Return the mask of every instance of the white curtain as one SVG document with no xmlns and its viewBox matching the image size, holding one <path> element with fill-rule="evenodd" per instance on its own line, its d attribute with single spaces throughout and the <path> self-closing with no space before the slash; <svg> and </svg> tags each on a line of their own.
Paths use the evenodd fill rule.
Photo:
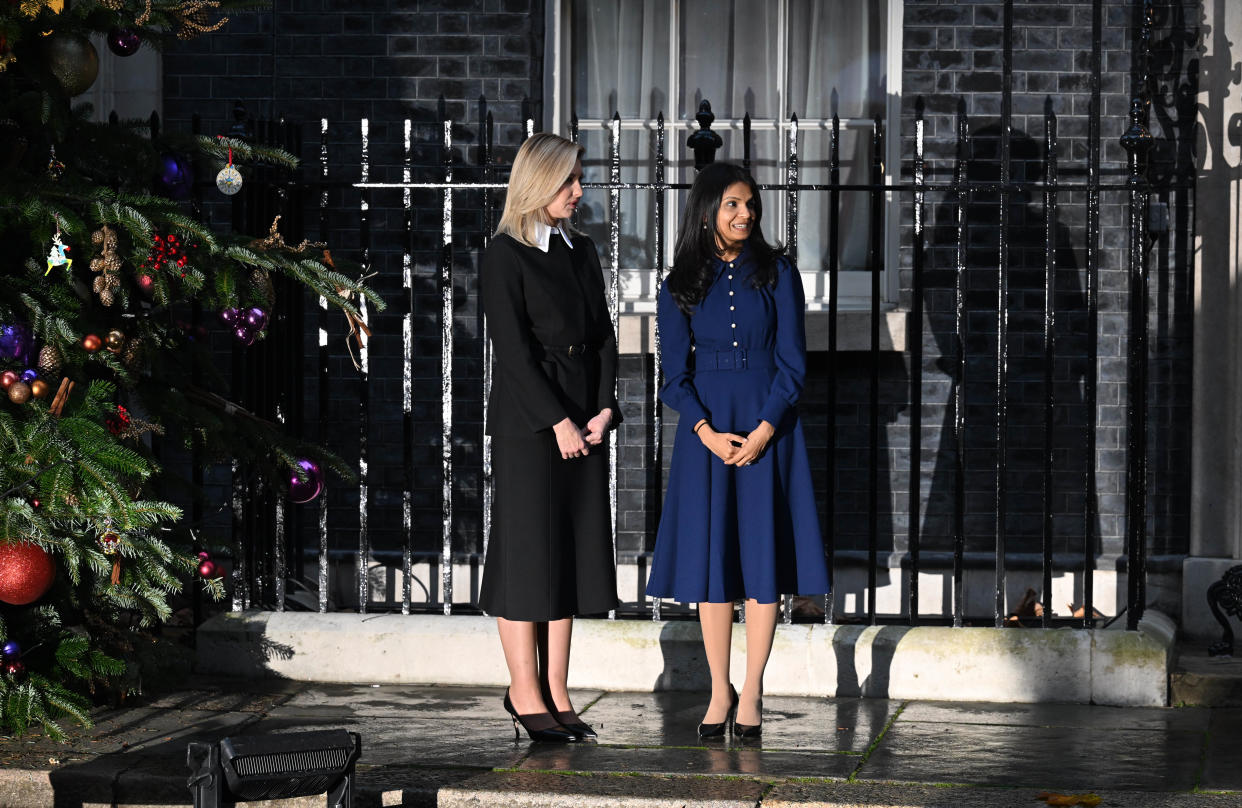
<svg viewBox="0 0 1242 808">
<path fill-rule="evenodd" d="M 570 108 L 563 117 L 610 119 L 616 111 L 625 119 L 653 119 L 662 111 L 668 120 L 692 121 L 701 99 L 709 99 L 726 142 L 717 159 L 742 161 L 742 139 L 725 131 L 725 119 L 786 119 L 796 113 L 800 120 L 832 117 L 832 91 L 837 93 L 841 118 L 871 118 L 885 111 L 885 0 L 784 0 L 786 37 L 781 37 L 780 4 L 775 0 L 572 0 Z M 622 193 L 622 267 L 652 267 L 655 253 L 650 244 L 652 209 L 650 192 Z M 828 194 L 808 191 L 799 198 L 798 261 L 804 270 L 828 267 Z M 841 257 L 843 269 L 866 268 L 869 202 L 866 193 L 841 193 Z M 827 127 L 803 125 L 799 158 L 803 183 L 828 183 L 829 135 Z M 760 183 L 784 182 L 785 139 L 756 129 L 751 143 L 752 171 Z M 653 180 L 653 138 L 647 133 L 629 132 L 622 140 L 622 180 L 640 182 Z M 870 166 L 870 137 L 843 127 L 841 145 L 842 182 L 867 183 Z M 595 236 L 607 258 L 607 194 L 590 192 L 582 211 L 582 225 Z M 585 166 L 588 180 L 606 180 L 608 163 L 606 132 L 583 130 L 582 142 L 589 149 Z M 691 181 L 693 172 L 683 129 L 666 139 L 670 181 Z M 677 87 L 671 87 L 670 15 L 677 13 Z M 784 240 L 784 223 L 769 213 L 765 227 L 769 239 Z M 766 193 L 765 209 L 775 214 L 780 208 L 778 193 Z M 678 222 L 665 222 L 670 232 Z"/>
</svg>

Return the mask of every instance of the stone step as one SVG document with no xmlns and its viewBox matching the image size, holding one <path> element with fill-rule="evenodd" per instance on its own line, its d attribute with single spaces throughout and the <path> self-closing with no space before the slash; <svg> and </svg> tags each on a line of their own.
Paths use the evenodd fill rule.
<svg viewBox="0 0 1242 808">
<path fill-rule="evenodd" d="M 1242 707 L 1242 658 L 1228 657 L 1209 658 L 1204 649 L 1181 649 L 1176 663 L 1170 675 L 1170 704 L 1176 706 L 1229 707 Z"/>
</svg>

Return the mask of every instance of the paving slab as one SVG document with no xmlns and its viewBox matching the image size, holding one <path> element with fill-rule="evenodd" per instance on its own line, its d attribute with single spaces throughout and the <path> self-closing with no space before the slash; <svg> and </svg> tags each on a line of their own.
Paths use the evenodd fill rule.
<svg viewBox="0 0 1242 808">
<path fill-rule="evenodd" d="M 819 777 L 846 778 L 856 769 L 862 758 L 858 755 L 811 752 L 769 751 L 754 748 L 722 745 L 718 748 L 649 748 L 615 747 L 587 743 L 559 746 L 536 744 L 518 767 L 522 770 L 574 772 L 722 775 L 749 775 L 759 777 Z"/>
<path fill-rule="evenodd" d="M 859 771 L 859 779 L 910 782 L 1034 787 L 1038 789 L 1080 791 L 1105 788 L 1162 791 L 1190 790 L 1196 786 L 1202 746 L 1202 734 L 1186 732 L 1157 732 L 1030 726 L 950 725 L 896 721 Z"/>
<path fill-rule="evenodd" d="M 493 720 L 506 715 L 501 704 L 505 690 L 496 688 L 445 687 L 369 684 L 303 684 L 301 689 L 281 704 L 282 708 L 335 710 L 341 713 L 360 716 L 423 718 L 452 721 L 467 719 Z M 570 697 L 580 709 L 604 696 L 604 691 L 585 691 L 573 690 Z"/>
<path fill-rule="evenodd" d="M 1037 800 L 1035 790 L 963 786 L 943 787 L 919 785 L 856 783 L 779 783 L 763 797 L 762 808 L 1039 808 L 1045 804 Z M 1176 794 L 1102 790 L 1094 792 L 1101 797 L 1102 808 L 1236 808 L 1240 804 L 1237 795 L 1218 795 L 1198 793 Z"/>
<path fill-rule="evenodd" d="M 1122 707 L 1074 704 L 1009 704 L 930 702 L 911 702 L 901 712 L 901 722 L 922 722 L 946 724 L 984 724 L 1002 726 L 1035 726 L 1092 729 L 1115 729 L 1190 732 L 1206 731 L 1211 714 L 1210 710 L 1202 708 L 1180 708 Z"/>
<path fill-rule="evenodd" d="M 762 747 L 766 749 L 805 750 L 860 753 L 866 750 L 887 724 L 901 703 L 887 700 L 778 697 L 765 697 Z M 660 692 L 656 693 L 606 693 L 582 715 L 600 734 L 600 742 L 615 745 L 653 746 L 703 746 L 704 742 L 697 737 L 697 728 L 707 704 L 707 693 Z"/>
<path fill-rule="evenodd" d="M 440 790 L 438 808 L 615 808 L 620 805 L 635 808 L 756 808 L 766 785 L 754 780 L 695 777 L 639 777 L 521 772 L 494 772 L 477 776 L 458 785 Z"/>
<path fill-rule="evenodd" d="M 1213 710 L 1211 724 L 1206 743 L 1201 788 L 1209 790 L 1221 790 L 1242 791 L 1242 745 L 1238 741 L 1242 726 L 1242 708 L 1223 708 Z"/>
</svg>

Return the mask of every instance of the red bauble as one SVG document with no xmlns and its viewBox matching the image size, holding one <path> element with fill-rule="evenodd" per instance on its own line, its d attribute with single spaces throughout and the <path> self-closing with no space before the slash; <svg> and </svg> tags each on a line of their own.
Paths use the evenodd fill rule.
<svg viewBox="0 0 1242 808">
<path fill-rule="evenodd" d="M 16 679 L 21 679 L 25 673 L 25 665 L 21 661 L 15 660 L 4 663 L 3 667 L 4 673 Z"/>
<path fill-rule="evenodd" d="M 215 563 L 209 560 L 205 560 L 200 563 L 198 570 L 199 574 L 204 578 L 213 578 L 217 572 Z"/>
<path fill-rule="evenodd" d="M 83 348 L 87 351 L 91 353 L 97 352 L 102 347 L 103 343 L 99 336 L 93 334 L 89 334 L 84 337 L 83 338 L 81 343 Z"/>
<path fill-rule="evenodd" d="M 0 387 L 6 390 L 10 388 L 14 384 L 20 381 L 20 376 L 16 371 L 10 370 L 5 370 L 0 375 Z"/>
<path fill-rule="evenodd" d="M 154 280 L 152 276 L 144 273 L 138 276 L 137 282 L 141 291 L 146 294 L 150 294 L 154 285 Z"/>
<path fill-rule="evenodd" d="M 56 565 L 51 556 L 39 546 L 26 542 L 1 541 L 0 546 L 0 601 L 13 605 L 24 605 L 36 601 L 46 593 L 54 581 L 56 574 Z"/>
</svg>

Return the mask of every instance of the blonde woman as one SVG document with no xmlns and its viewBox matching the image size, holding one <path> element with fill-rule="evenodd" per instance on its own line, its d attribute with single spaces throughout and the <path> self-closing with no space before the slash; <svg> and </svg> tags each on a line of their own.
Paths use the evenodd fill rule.
<svg viewBox="0 0 1242 808">
<path fill-rule="evenodd" d="M 617 347 L 604 294 L 603 276 L 594 243 L 568 225 L 582 194 L 581 147 L 559 136 L 537 133 L 521 146 L 514 163 L 498 231 L 483 257 L 480 272 L 481 296 L 493 346 L 494 368 L 487 431 L 492 437 L 495 498 L 491 532 L 479 605 L 496 619 L 511 682 L 503 703 L 513 720 L 516 737 L 519 723 L 535 741 L 568 742 L 596 738 L 596 733 L 578 717 L 568 696 L 567 681 L 573 615 L 606 612 L 617 604 L 614 557 L 611 543 L 606 432 L 621 420 L 615 394 Z"/>
</svg>

